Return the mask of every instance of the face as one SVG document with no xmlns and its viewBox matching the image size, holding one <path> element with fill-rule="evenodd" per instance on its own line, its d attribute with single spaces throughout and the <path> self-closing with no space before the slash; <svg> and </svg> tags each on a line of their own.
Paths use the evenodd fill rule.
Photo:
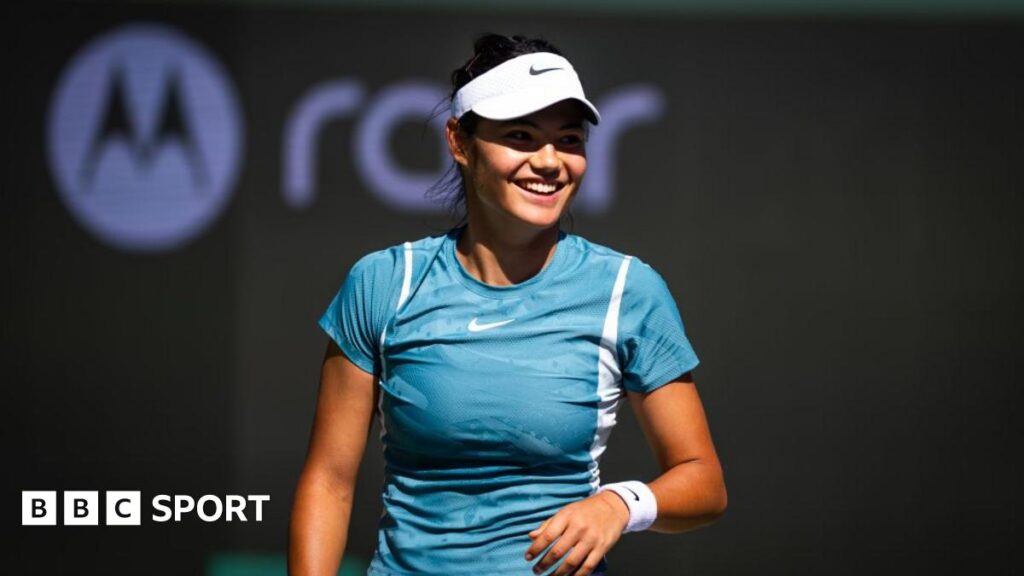
<svg viewBox="0 0 1024 576">
<path fill-rule="evenodd" d="M 454 119 L 448 123 L 449 147 L 464 176 L 470 221 L 481 218 L 498 227 L 512 226 L 545 229 L 556 225 L 580 186 L 586 168 L 584 116 L 578 104 L 572 101 L 563 101 L 524 117 L 506 121 L 495 121 L 481 118 L 473 135 L 467 136 L 458 131 Z"/>
</svg>

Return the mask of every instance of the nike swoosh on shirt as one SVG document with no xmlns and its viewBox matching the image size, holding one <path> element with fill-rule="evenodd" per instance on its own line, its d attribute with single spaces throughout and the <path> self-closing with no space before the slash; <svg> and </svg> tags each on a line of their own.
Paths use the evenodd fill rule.
<svg viewBox="0 0 1024 576">
<path fill-rule="evenodd" d="M 548 72 L 556 70 L 561 70 L 564 68 L 558 67 L 547 68 L 541 69 L 535 69 L 532 64 L 529 70 L 530 75 L 539 75 Z"/>
<path fill-rule="evenodd" d="M 473 318 L 468 326 L 469 331 L 474 332 L 478 332 L 498 327 L 514 321 L 514 318 L 496 322 L 482 324 L 478 323 L 478 318 Z"/>
</svg>

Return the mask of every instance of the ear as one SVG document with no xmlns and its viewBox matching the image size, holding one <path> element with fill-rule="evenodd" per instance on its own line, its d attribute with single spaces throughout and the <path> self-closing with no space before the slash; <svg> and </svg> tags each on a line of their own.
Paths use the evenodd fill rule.
<svg viewBox="0 0 1024 576">
<path fill-rule="evenodd" d="M 468 165 L 469 161 L 466 151 L 467 146 L 466 137 L 459 128 L 457 119 L 453 118 L 449 118 L 445 126 L 445 136 L 447 145 L 450 153 L 456 163 L 464 167 Z"/>
</svg>

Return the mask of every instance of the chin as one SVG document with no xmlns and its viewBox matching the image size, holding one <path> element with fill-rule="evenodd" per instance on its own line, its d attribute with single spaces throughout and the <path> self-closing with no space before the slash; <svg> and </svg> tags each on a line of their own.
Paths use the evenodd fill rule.
<svg viewBox="0 0 1024 576">
<path fill-rule="evenodd" d="M 560 205 L 550 206 L 542 206 L 529 203 L 523 203 L 516 205 L 510 206 L 508 211 L 513 218 L 538 229 L 545 229 L 558 226 L 563 215 L 568 211 L 570 204 L 566 202 Z"/>
<path fill-rule="evenodd" d="M 542 230 L 558 226 L 561 220 L 564 210 L 555 212 L 545 210 L 542 214 L 537 211 L 529 211 L 526 213 L 515 214 L 516 219 L 538 230 Z"/>
</svg>

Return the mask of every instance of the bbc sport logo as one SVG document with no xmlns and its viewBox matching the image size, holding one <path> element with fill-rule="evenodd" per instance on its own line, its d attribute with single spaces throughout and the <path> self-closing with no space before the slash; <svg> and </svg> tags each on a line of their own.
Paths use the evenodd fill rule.
<svg viewBox="0 0 1024 576">
<path fill-rule="evenodd" d="M 270 501 L 270 495 L 227 495 L 222 498 L 216 495 L 203 495 L 197 499 L 187 495 L 159 494 L 150 500 L 153 513 L 149 516 L 153 522 L 179 522 L 193 513 L 203 522 L 261 522 L 263 518 L 263 504 Z M 105 526 L 138 526 L 142 524 L 142 495 L 140 491 L 105 491 Z M 63 491 L 63 526 L 98 526 L 100 522 L 100 500 L 98 491 Z M 57 491 L 22 491 L 22 526 L 56 526 L 58 520 Z"/>
<path fill-rule="evenodd" d="M 175 249 L 202 233 L 223 210 L 231 196 L 239 169 L 243 138 L 239 108 L 231 82 L 214 57 L 199 44 L 169 27 L 150 24 L 132 24 L 113 30 L 90 42 L 73 57 L 60 77 L 51 102 L 47 135 L 49 164 L 62 199 L 77 222 L 102 241 L 119 249 L 135 252 L 157 252 Z"/>
</svg>

